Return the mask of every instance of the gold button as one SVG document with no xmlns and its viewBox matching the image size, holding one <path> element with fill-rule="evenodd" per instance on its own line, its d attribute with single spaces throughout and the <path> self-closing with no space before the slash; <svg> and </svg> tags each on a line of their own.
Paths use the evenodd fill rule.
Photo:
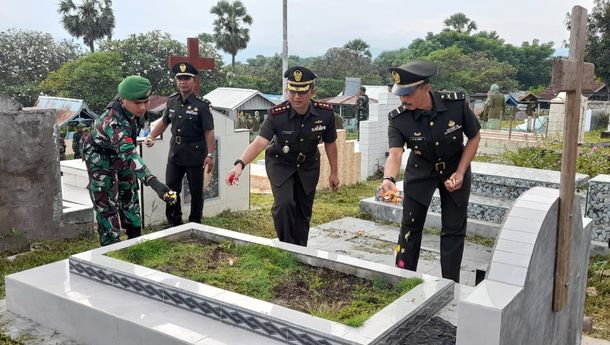
<svg viewBox="0 0 610 345">
<path fill-rule="evenodd" d="M 179 132 L 182 130 L 180 129 L 176 130 Z"/>
<path fill-rule="evenodd" d="M 304 124 L 301 124 L 301 127 L 304 127 Z"/>
<path fill-rule="evenodd" d="M 285 140 L 286 144 L 288 141 L 289 140 Z"/>
<path fill-rule="evenodd" d="M 439 144 L 439 142 L 435 142 L 435 145 L 438 146 Z"/>
<path fill-rule="evenodd" d="M 413 218 L 411 218 L 411 222 L 414 222 L 416 220 Z"/>
<path fill-rule="evenodd" d="M 181 116 L 177 116 L 180 118 L 181 118 Z"/>
<path fill-rule="evenodd" d="M 302 138 L 300 140 L 302 143 L 304 139 Z"/>
<path fill-rule="evenodd" d="M 278 155 L 275 155 L 276 158 L 278 158 Z"/>
<path fill-rule="evenodd" d="M 430 126 L 433 126 L 434 124 L 434 123 L 432 120 L 430 123 Z"/>
<path fill-rule="evenodd" d="M 453 136 L 454 141 L 456 138 L 456 136 Z"/>
<path fill-rule="evenodd" d="M 413 148 L 418 149 L 418 146 L 417 145 Z"/>
<path fill-rule="evenodd" d="M 441 160 L 441 158 L 438 158 L 439 163 Z"/>
<path fill-rule="evenodd" d="M 416 168 L 419 166 L 416 164 L 413 166 Z"/>
<path fill-rule="evenodd" d="M 300 164 L 297 164 L 297 168 L 300 167 Z"/>
</svg>

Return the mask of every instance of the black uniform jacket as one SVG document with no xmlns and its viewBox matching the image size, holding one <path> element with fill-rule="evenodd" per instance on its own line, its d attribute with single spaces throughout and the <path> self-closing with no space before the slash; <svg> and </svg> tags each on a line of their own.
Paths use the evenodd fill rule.
<svg viewBox="0 0 610 345">
<path fill-rule="evenodd" d="M 480 124 L 464 99 L 462 94 L 449 93 L 445 94 L 431 92 L 433 108 L 429 111 L 419 110 L 407 110 L 403 105 L 389 113 L 389 147 L 404 147 L 405 142 L 411 151 L 405 170 L 404 190 L 406 195 L 424 205 L 428 206 L 438 183 L 447 179 L 456 171 L 464 148 L 464 135 L 471 139 L 479 132 Z M 470 193 L 470 170 L 464 175 L 464 187 L 449 194 L 459 206 L 467 201 Z"/>
<path fill-rule="evenodd" d="M 172 124 L 171 129 L 172 137 L 170 142 L 169 159 L 178 165 L 187 166 L 194 166 L 203 165 L 208 152 L 207 145 L 204 134 L 205 130 L 213 130 L 214 126 L 213 117 L 210 111 L 210 102 L 203 98 L 197 96 L 193 93 L 184 101 L 178 92 L 169 97 L 162 121 L 167 125 Z"/>
<path fill-rule="evenodd" d="M 280 187 L 286 180 L 296 172 L 300 178 L 307 196 L 314 191 L 318 182 L 320 169 L 320 153 L 317 145 L 322 141 L 327 144 L 335 141 L 337 136 L 334 113 L 330 104 L 311 101 L 306 116 L 299 115 L 291 108 L 290 103 L 286 101 L 269 109 L 269 114 L 261 126 L 259 136 L 271 141 L 267 149 L 265 158 L 267 173 L 271 183 Z"/>
</svg>

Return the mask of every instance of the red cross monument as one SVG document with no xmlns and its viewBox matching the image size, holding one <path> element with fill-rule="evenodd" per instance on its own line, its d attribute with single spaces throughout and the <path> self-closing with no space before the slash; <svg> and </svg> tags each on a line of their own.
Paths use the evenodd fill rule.
<svg viewBox="0 0 610 345">
<path fill-rule="evenodd" d="M 199 55 L 199 45 L 198 38 L 189 37 L 187 40 L 187 49 L 188 53 L 187 56 L 176 56 L 170 55 L 168 59 L 168 66 L 170 70 L 176 63 L 187 62 L 194 66 L 198 71 L 211 71 L 214 67 L 214 58 L 204 58 Z M 200 94 L 199 83 L 199 78 L 195 78 L 195 88 L 194 92 L 198 95 Z"/>
</svg>

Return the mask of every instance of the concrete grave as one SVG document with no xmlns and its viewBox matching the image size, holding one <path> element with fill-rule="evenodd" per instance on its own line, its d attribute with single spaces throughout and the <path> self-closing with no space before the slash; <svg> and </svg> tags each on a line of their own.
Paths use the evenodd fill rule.
<svg viewBox="0 0 610 345">
<path fill-rule="evenodd" d="M 559 207 L 559 192 L 554 189 L 535 187 L 521 195 L 514 204 L 497 239 L 486 279 L 459 304 L 457 336 L 457 345 L 522 345 L 532 344 L 569 345 L 580 344 L 590 243 L 590 220 L 583 221 L 578 203 L 573 206 L 571 251 L 568 282 L 569 296 L 568 303 L 562 311 L 554 313 L 552 309 L 558 211 Z"/>
<path fill-rule="evenodd" d="M 137 334 L 140 339 L 147 339 L 146 344 L 172 344 L 177 343 L 206 344 L 196 332 L 185 332 L 182 328 L 183 319 L 163 318 L 163 328 L 147 316 L 152 313 L 150 304 L 162 305 L 164 309 L 182 309 L 193 315 L 189 318 L 200 320 L 206 316 L 205 329 L 220 327 L 230 336 L 241 335 L 240 339 L 259 339 L 260 335 L 267 337 L 268 344 L 284 343 L 293 344 L 400 344 L 403 337 L 411 333 L 453 299 L 454 283 L 447 280 L 331 253 L 198 224 L 191 223 L 72 256 L 69 260 L 69 274 L 62 274 L 66 281 L 59 287 L 54 284 L 37 284 L 36 280 L 47 278 L 51 270 L 66 270 L 65 262 L 53 264 L 7 276 L 7 309 L 88 344 L 107 344 L 111 342 L 125 344 Z M 288 251 L 307 264 L 328 268 L 365 278 L 384 277 L 393 281 L 411 277 L 420 277 L 425 281 L 371 317 L 361 327 L 355 328 L 196 282 L 115 259 L 103 255 L 153 238 L 193 236 L 214 241 L 233 241 L 239 243 L 253 243 L 275 247 Z M 100 303 L 105 296 L 94 296 L 111 293 L 108 286 L 112 287 L 117 298 L 111 307 Z M 89 292 L 78 287 L 81 283 L 88 286 Z M 134 320 L 133 315 L 140 315 L 140 320 Z M 117 304 L 125 303 L 121 311 Z M 193 335 L 190 340 L 183 339 L 188 335 Z M 144 343 L 136 340 L 130 344 Z M 81 281 L 84 276 L 88 284 Z"/>
<path fill-rule="evenodd" d="M 38 109 L 27 111 L 0 111 L 0 135 L 3 139 L 0 143 L 0 215 L 0 250 L 26 248 L 30 242 L 38 240 L 54 240 L 79 236 L 92 230 L 92 208 L 71 203 L 62 203 L 61 181 L 56 138 L 59 134 L 55 121 L 55 111 Z"/>
</svg>

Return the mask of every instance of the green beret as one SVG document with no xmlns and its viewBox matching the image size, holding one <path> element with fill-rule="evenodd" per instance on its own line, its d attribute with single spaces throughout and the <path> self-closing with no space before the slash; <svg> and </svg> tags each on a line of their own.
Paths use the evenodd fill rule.
<svg viewBox="0 0 610 345">
<path fill-rule="evenodd" d="M 143 77 L 134 75 L 125 78 L 118 86 L 118 92 L 121 97 L 127 100 L 143 100 L 149 98 L 151 91 L 152 87 L 150 81 Z"/>
</svg>

